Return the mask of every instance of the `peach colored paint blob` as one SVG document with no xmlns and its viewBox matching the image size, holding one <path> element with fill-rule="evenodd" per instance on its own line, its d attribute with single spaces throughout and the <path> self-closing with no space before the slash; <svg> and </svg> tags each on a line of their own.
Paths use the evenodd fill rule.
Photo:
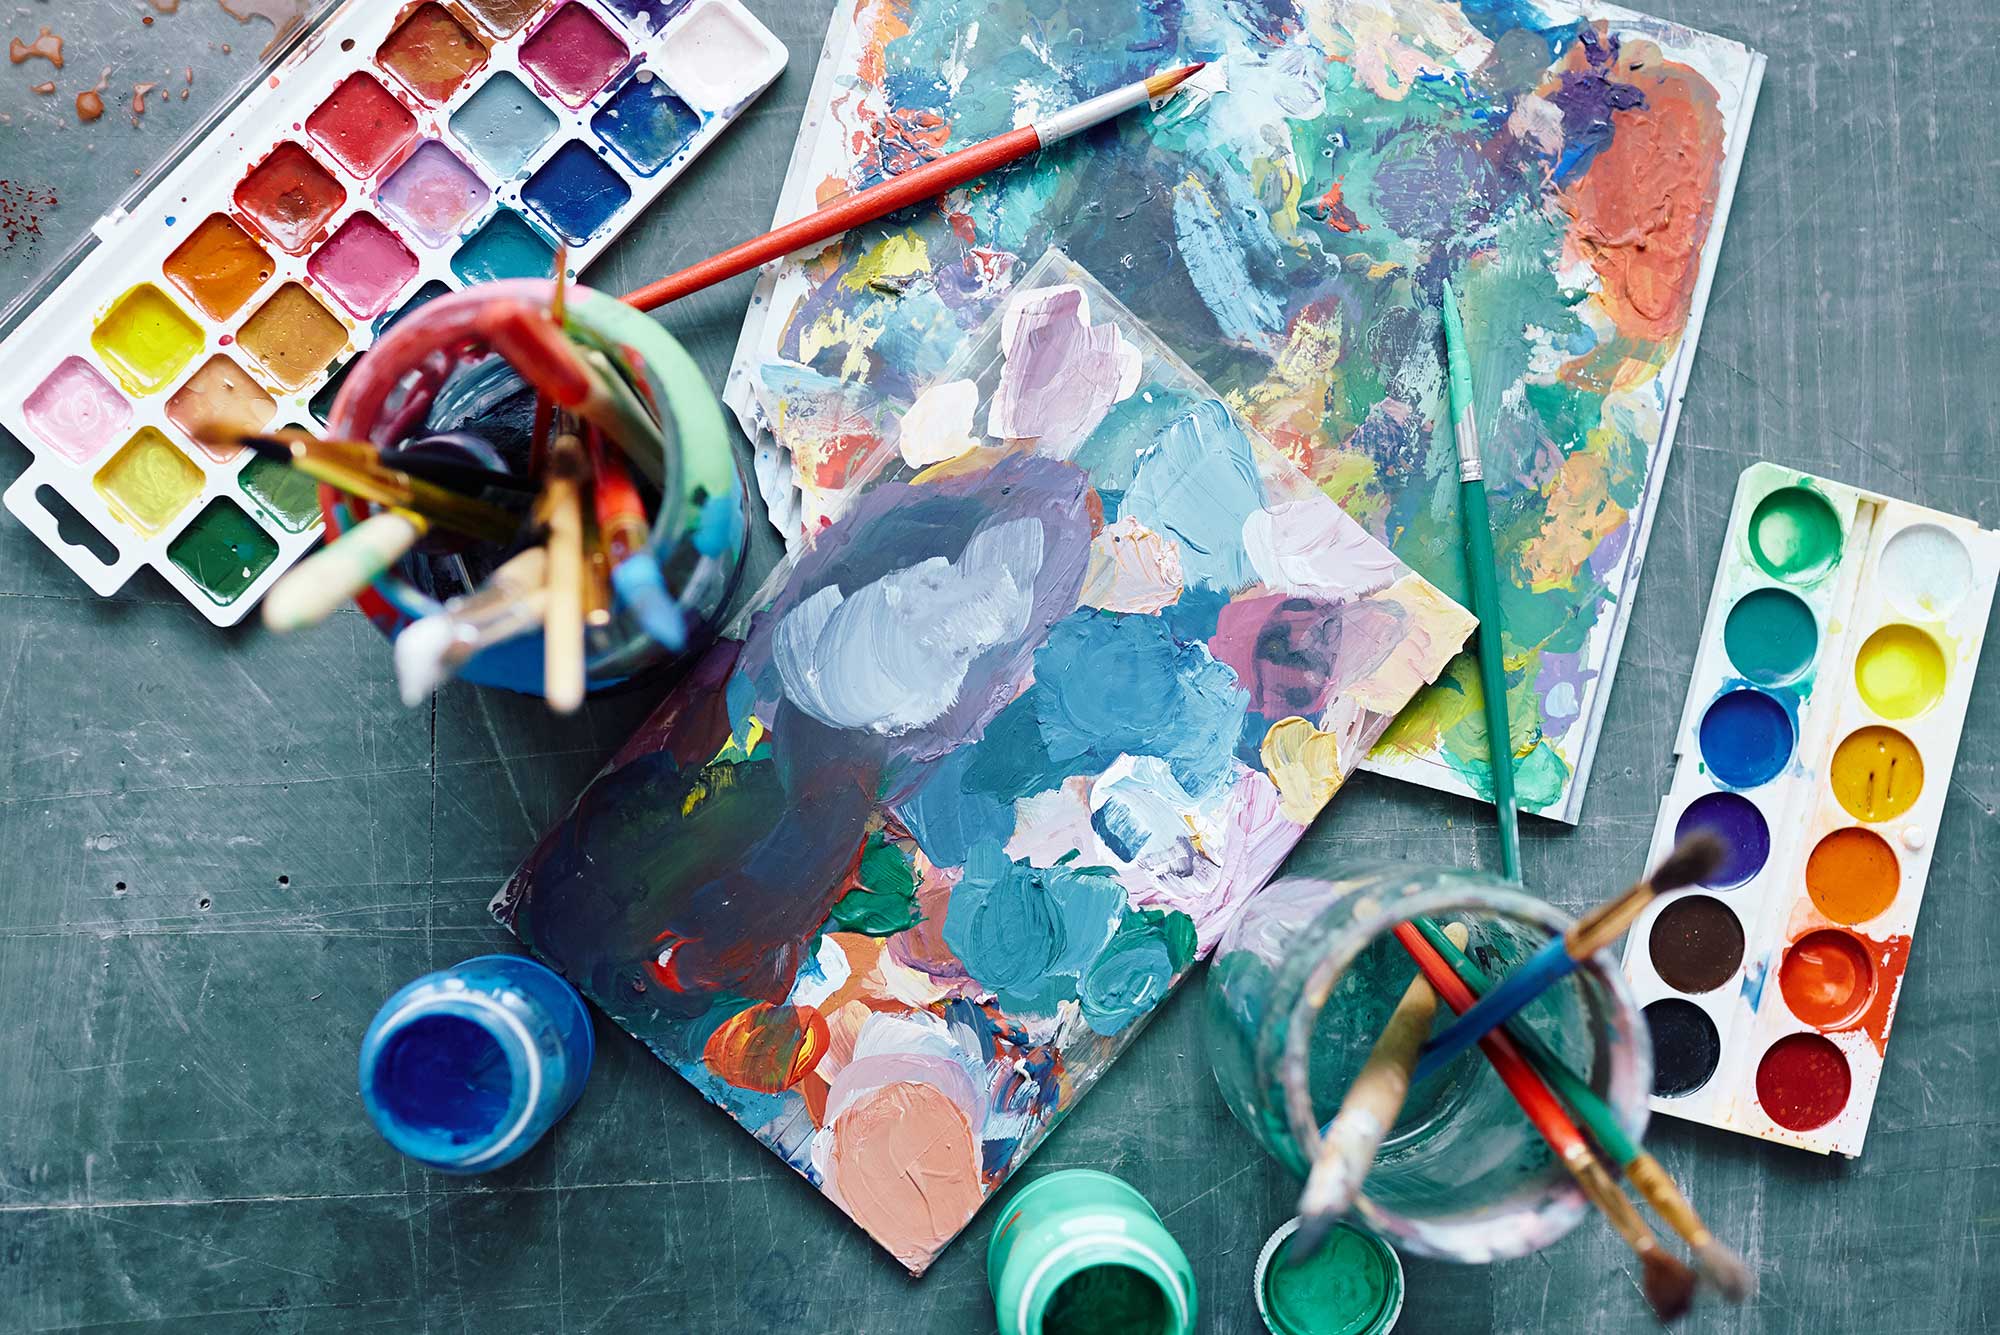
<svg viewBox="0 0 2000 1335">
<path fill-rule="evenodd" d="M 1652 43 L 1628 39 L 1610 76 L 1643 91 L 1643 106 L 1612 112 L 1616 133 L 1562 200 L 1571 217 L 1570 241 L 1604 281 L 1599 301 L 1622 335 L 1635 340 L 1672 343 L 1685 326 L 1700 271 L 1700 255 L 1712 221 L 1725 149 L 1725 129 L 1713 87 L 1696 69 L 1664 58 Z M 1582 42 L 1573 45 L 1564 72 L 1588 70 L 1589 57 Z"/>
<path fill-rule="evenodd" d="M 57 70 L 63 67 L 63 38 L 53 33 L 49 27 L 42 26 L 36 39 L 32 42 L 23 42 L 17 37 L 10 40 L 9 57 L 11 63 L 18 65 L 33 57 L 48 60 Z"/>
<path fill-rule="evenodd" d="M 728 1019 L 711 1034 L 704 1048 L 703 1061 L 715 1075 L 732 1085 L 769 1094 L 778 1094 L 798 1083 L 815 1068 L 829 1046 L 828 1024 L 813 1006 L 776 1005 L 760 1002 Z"/>
<path fill-rule="evenodd" d="M 832 1124 L 832 1146 L 827 1165 L 826 1189 L 858 1223 L 915 1274 L 945 1242 L 959 1231 L 984 1202 L 977 1148 L 963 1111 L 942 1091 L 930 1085 L 901 1082 L 885 1086 L 841 1111 Z"/>
<path fill-rule="evenodd" d="M 1832 921 L 1852 925 L 1872 919 L 1890 907 L 1898 891 L 1900 879 L 1899 861 L 1890 845 L 1873 831 L 1854 826 L 1830 832 L 1812 849 L 1804 876 L 1813 904 Z"/>
<path fill-rule="evenodd" d="M 241 446 L 230 444 L 208 444 L 202 436 L 217 432 L 238 436 L 260 432 L 276 415 L 276 401 L 241 367 L 224 353 L 211 357 L 168 399 L 165 410 L 169 419 L 217 462 L 226 462 L 239 454 Z"/>
</svg>

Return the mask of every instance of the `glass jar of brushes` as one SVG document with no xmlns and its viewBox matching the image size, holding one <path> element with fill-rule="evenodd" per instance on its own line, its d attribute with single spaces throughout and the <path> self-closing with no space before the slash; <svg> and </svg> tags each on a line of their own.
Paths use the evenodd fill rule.
<svg viewBox="0 0 2000 1335">
<path fill-rule="evenodd" d="M 1257 894 L 1220 943 L 1210 967 L 1206 997 L 1216 1079 L 1234 1115 L 1266 1149 L 1303 1180 L 1322 1128 L 1332 1119 L 1417 969 L 1392 929 L 1417 917 L 1467 928 L 1466 956 L 1493 978 L 1508 972 L 1571 925 L 1570 917 L 1510 885 L 1476 872 L 1389 865 L 1317 874 L 1308 862 Z M 1406 1252 L 1480 1264 L 1530 1254 L 1559 1240 L 1585 1216 L 1587 1200 L 1476 1047 L 1413 1086 L 1377 1151 L 1354 1206 L 1369 1226 Z M 1652 1059 L 1642 1016 L 1615 961 L 1601 951 L 1515 1018 L 1591 1088 L 1635 1141 L 1647 1122 Z M 1436 1026 L 1450 1022 L 1451 1011 L 1440 1005 Z"/>
</svg>

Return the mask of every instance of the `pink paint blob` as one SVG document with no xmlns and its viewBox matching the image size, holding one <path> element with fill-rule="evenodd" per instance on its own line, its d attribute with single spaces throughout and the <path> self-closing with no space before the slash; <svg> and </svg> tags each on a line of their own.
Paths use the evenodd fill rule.
<svg viewBox="0 0 2000 1335">
<path fill-rule="evenodd" d="M 70 356 L 58 365 L 25 399 L 22 412 L 29 426 L 50 446 L 74 463 L 86 463 L 121 434 L 133 415 L 130 403 L 90 362 L 80 356 Z"/>
<path fill-rule="evenodd" d="M 617 36 L 583 5 L 571 2 L 551 16 L 522 46 L 519 61 L 545 90 L 572 108 L 580 107 L 606 86 L 626 61 L 627 49 Z"/>
<path fill-rule="evenodd" d="M 442 246 L 457 236 L 462 224 L 483 208 L 492 192 L 470 168 L 436 140 L 428 140 L 419 145 L 376 192 L 379 207 L 424 244 L 433 248 Z"/>
<path fill-rule="evenodd" d="M 317 250 L 307 268 L 313 279 L 356 317 L 371 319 L 382 313 L 418 270 L 418 260 L 389 227 L 370 214 L 358 213 L 351 217 Z"/>
</svg>

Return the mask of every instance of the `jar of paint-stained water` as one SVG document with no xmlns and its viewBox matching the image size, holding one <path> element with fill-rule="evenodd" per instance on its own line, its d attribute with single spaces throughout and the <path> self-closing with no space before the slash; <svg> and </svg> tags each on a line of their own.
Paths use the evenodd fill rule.
<svg viewBox="0 0 2000 1335">
<path fill-rule="evenodd" d="M 646 490 L 659 496 L 641 547 L 610 571 L 606 603 L 592 619 L 587 642 L 587 685 L 593 691 L 616 687 L 683 660 L 712 640 L 742 568 L 747 541 L 748 499 L 718 400 L 692 357 L 656 320 L 603 293 L 573 284 L 566 291 L 565 328 L 574 344 L 598 359 L 607 383 L 622 383 L 631 403 L 658 419 L 661 458 Z M 523 475 L 533 448 L 536 395 L 507 360 L 489 354 L 481 322 L 497 303 L 549 307 L 555 286 L 544 279 L 503 279 L 435 298 L 401 317 L 352 367 L 323 411 L 327 436 L 447 453 L 433 462 L 472 464 Z M 481 582 L 507 552 L 471 547 L 439 533 L 373 581 L 355 602 L 383 632 L 397 639 L 419 621 L 426 629 L 396 651 L 406 699 L 421 698 L 443 673 L 432 659 L 448 658 L 458 679 L 526 693 L 542 693 L 543 647 L 539 626 L 496 641 L 467 659 L 437 640 L 446 624 L 434 614 Z M 323 485 L 320 506 L 331 537 L 357 523 L 356 502 Z"/>
<path fill-rule="evenodd" d="M 1186 1256 L 1145 1197 L 1120 1178 L 1092 1170 L 1072 1169 L 1040 1177 L 1014 1193 L 993 1232 L 988 1247 L 988 1279 L 996 1306 L 999 1335 L 1183 1335 L 1193 1329 L 1196 1311 L 1195 1280 Z"/>
<path fill-rule="evenodd" d="M 1495 878 L 1474 872 L 1393 866 L 1318 872 L 1308 851 L 1249 903 L 1222 938 L 1210 966 L 1206 996 L 1214 1072 L 1231 1111 L 1278 1160 L 1303 1180 L 1320 1130 L 1329 1123 L 1417 969 L 1391 929 L 1415 917 L 1468 926 L 1470 960 L 1494 979 L 1513 969 L 1571 925 L 1569 916 Z M 1477 1048 L 1413 1086 L 1375 1156 L 1354 1208 L 1364 1223 L 1404 1252 L 1479 1264 L 1529 1254 L 1560 1239 L 1583 1219 L 1589 1206 Z M 1635 1141 L 1644 1132 L 1651 1084 L 1651 1051 L 1644 1022 L 1617 961 L 1601 951 L 1521 1013 L 1522 1022 L 1588 1086 Z M 1440 1005 L 1432 1033 L 1449 1022 L 1450 1011 Z"/>
<path fill-rule="evenodd" d="M 488 954 L 422 977 L 396 992 L 380 1010 L 364 1035 L 359 1062 L 360 1095 L 380 1133 L 399 1151 L 443 1172 L 476 1173 L 499 1167 L 521 1156 L 575 1104 L 592 1064 L 595 1046 L 590 1017 L 579 994 L 560 976 L 529 958 Z"/>
<path fill-rule="evenodd" d="M 1294 1218 L 1272 1235 L 1259 1256 L 1254 1281 L 1258 1311 L 1271 1335 L 1385 1335 L 1394 1328 L 1403 1306 L 1405 1277 L 1394 1249 L 1376 1234 L 1347 1223 L 1337 1223 L 1318 1249 L 1303 1259 L 1291 1254 L 1290 1243 L 1301 1222 Z"/>
</svg>

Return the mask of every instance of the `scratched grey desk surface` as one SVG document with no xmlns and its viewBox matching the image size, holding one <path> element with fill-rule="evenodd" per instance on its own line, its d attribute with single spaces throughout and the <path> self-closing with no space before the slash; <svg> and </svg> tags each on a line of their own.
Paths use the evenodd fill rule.
<svg viewBox="0 0 2000 1335">
<path fill-rule="evenodd" d="M 990 1331 L 982 1217 L 918 1283 L 637 1044 L 601 1024 L 599 1065 L 578 1108 L 541 1147 L 508 1171 L 467 1181 L 424 1172 L 392 1155 L 364 1122 L 354 1088 L 356 1042 L 378 1002 L 408 977 L 511 942 L 484 915 L 489 892 L 648 707 L 644 699 L 607 700 L 562 725 L 521 699 L 454 686 L 414 713 L 394 700 L 382 643 L 357 613 L 293 638 L 213 630 L 147 571 L 113 600 L 96 600 L 21 527 L 0 521 L 0 1331 L 151 1325 L 179 1331 Z M 1582 829 L 1530 828 L 1529 878 L 1571 909 L 1640 870 L 1734 477 L 1749 460 L 1771 457 L 2000 524 L 2000 365 L 1992 332 L 2000 318 L 2000 104 L 1985 58 L 2000 45 L 1994 0 L 1651 0 L 1649 8 L 1756 44 L 1771 63 Z M 1664 1121 L 1651 1144 L 1763 1273 L 1763 1297 L 1744 1313 L 1705 1304 L 1687 1330 L 1823 1333 L 1969 1331 L 2000 1324 L 2000 1048 L 1991 848 L 2000 736 L 2000 657 L 1978 684 L 1869 1145 L 1857 1162 L 1831 1161 Z M 0 179 L 58 196 L 36 237 L 0 250 L 0 282 L 13 287 L 48 263 L 240 72 L 264 36 L 197 0 L 143 28 L 141 0 L 32 0 L 0 13 L 12 35 L 51 23 L 70 43 L 56 98 L 29 93 L 45 66 L 0 67 Z M 1295 1188 L 1231 1122 L 1208 1073 L 1195 980 L 1025 1169 L 1089 1166 L 1122 1174 L 1150 1196 L 1193 1259 L 1208 1331 L 1251 1331 L 1250 1268 Z M 792 70 L 596 270 L 614 292 L 680 266 L 769 218 L 831 0 L 749 0 L 792 47 Z M 1637 1331 L 1649 1327 L 1622 1248 L 1594 1222 L 1542 1256 L 1479 1270 L 1413 1262 L 1404 1329 L 1419 1332 Z M 1310 835 L 1308 855 L 1410 857 L 1457 864 L 1491 856 L 1486 823 L 1470 804 L 1361 776 Z M 110 63 L 114 90 L 191 65 L 194 91 L 135 127 L 115 111 L 89 131 L 72 123 L 68 100 Z M 674 308 L 666 319 L 720 382 L 749 287 L 743 279 Z"/>
</svg>

